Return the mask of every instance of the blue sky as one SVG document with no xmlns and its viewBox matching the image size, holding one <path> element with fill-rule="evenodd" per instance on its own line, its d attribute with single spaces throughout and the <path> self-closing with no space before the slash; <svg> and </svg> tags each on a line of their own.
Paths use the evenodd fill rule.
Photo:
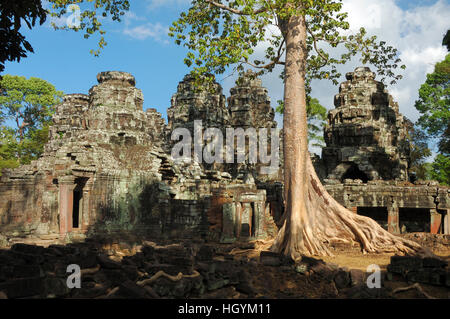
<svg viewBox="0 0 450 319">
<path fill-rule="evenodd" d="M 5 73 L 9 74 L 40 77 L 50 82 L 65 93 L 88 93 L 89 88 L 96 84 L 96 76 L 100 71 L 116 70 L 130 72 L 135 76 L 137 82 L 136 86 L 144 92 L 144 108 L 154 107 L 166 117 L 166 110 L 170 105 L 170 98 L 176 91 L 178 82 L 190 71 L 183 63 L 185 52 L 183 48 L 174 44 L 171 38 L 167 36 L 168 27 L 189 4 L 189 0 L 132 0 L 130 11 L 121 23 L 113 22 L 106 22 L 106 39 L 108 44 L 97 59 L 89 53 L 90 49 L 96 48 L 96 38 L 85 40 L 81 33 L 53 30 L 47 22 L 42 26 L 24 32 L 36 51 L 18 63 L 7 63 Z M 424 81 L 427 73 L 432 71 L 434 64 L 444 58 L 446 51 L 441 45 L 443 35 L 450 26 L 450 4 L 448 0 L 344 0 L 345 9 L 349 12 L 351 25 L 357 28 L 364 25 L 369 32 L 377 35 L 398 48 L 408 68 L 399 84 L 388 89 L 400 105 L 400 111 L 413 121 L 419 117 L 413 105 L 417 95 L 417 90 Z M 333 108 L 333 98 L 339 89 L 330 82 L 313 82 L 313 93 L 327 109 Z M 282 84 L 276 73 L 263 77 L 263 84 L 269 89 L 273 107 L 283 94 Z M 234 83 L 234 79 L 230 78 L 221 82 L 224 87 L 224 94 L 229 96 L 229 89 Z M 343 74 L 352 70 L 360 64 L 357 60 L 341 68 Z M 219 75 L 218 80 L 222 79 L 226 75 Z M 280 117 L 276 117 L 280 124 Z"/>
</svg>

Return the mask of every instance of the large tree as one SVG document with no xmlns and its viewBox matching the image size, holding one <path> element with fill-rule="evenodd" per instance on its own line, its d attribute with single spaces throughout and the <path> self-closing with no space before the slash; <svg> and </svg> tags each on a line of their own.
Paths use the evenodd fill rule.
<svg viewBox="0 0 450 319">
<path fill-rule="evenodd" d="M 410 147 L 408 166 L 408 170 L 412 181 L 418 180 L 424 180 L 428 179 L 429 163 L 426 163 L 426 159 L 432 155 L 431 151 L 428 146 L 428 137 L 419 126 L 406 119 L 405 124 L 407 131 L 407 139 L 409 143 Z"/>
<path fill-rule="evenodd" d="M 438 181 L 444 185 L 450 185 L 450 103 L 450 54 L 447 54 L 444 60 L 436 64 L 433 72 L 427 75 L 425 83 L 419 88 L 419 98 L 415 104 L 416 109 L 421 113 L 418 123 L 425 132 L 432 138 L 437 141 L 437 148 L 439 152 L 432 164 L 428 165 L 430 178 Z M 448 31 L 442 43 L 450 50 L 449 46 L 450 32 Z"/>
<path fill-rule="evenodd" d="M 450 152 L 446 146 L 448 143 L 448 134 L 450 123 L 450 54 L 448 54 L 444 60 L 436 64 L 433 73 L 427 74 L 427 78 L 425 82 L 419 89 L 419 98 L 415 104 L 416 109 L 422 114 L 417 123 L 432 137 L 438 139 L 440 152 L 449 154 Z"/>
<path fill-rule="evenodd" d="M 373 37 L 367 37 L 364 28 L 355 34 L 348 34 L 349 26 L 346 21 L 347 13 L 341 12 L 342 4 L 340 0 L 193 0 L 189 10 L 182 13 L 180 19 L 173 24 L 170 35 L 174 36 L 176 43 L 185 45 L 189 51 L 184 62 L 189 66 L 194 66 L 193 73 L 200 82 L 213 80 L 208 74 L 221 74 L 233 65 L 241 73 L 246 65 L 259 69 L 263 73 L 272 71 L 278 65 L 284 66 L 284 171 L 285 207 L 284 221 L 272 249 L 295 258 L 302 254 L 322 255 L 329 254 L 328 243 L 335 241 L 360 242 L 365 252 L 410 252 L 420 248 L 417 244 L 397 237 L 385 231 L 372 219 L 354 214 L 340 205 L 329 195 L 321 184 L 314 170 L 308 152 L 306 98 L 308 80 L 327 78 L 337 84 L 337 79 L 341 76 L 336 66 L 344 63 L 360 52 L 363 63 L 369 62 L 377 67 L 377 73 L 384 79 L 388 77 L 394 82 L 402 77 L 394 74 L 393 70 L 400 67 L 396 49 Z M 49 0 L 56 16 L 65 16 L 71 4 L 83 2 L 88 7 L 81 12 L 78 26 L 72 29 L 85 31 L 85 38 L 100 32 L 99 48 L 105 46 L 104 33 L 99 15 L 117 20 L 130 8 L 127 0 Z M 251 59 L 259 43 L 264 43 L 267 47 L 263 58 Z M 346 53 L 334 57 L 324 49 L 342 46 Z"/>
<path fill-rule="evenodd" d="M 193 0 L 189 10 L 182 13 L 178 21 L 174 22 L 170 32 L 177 44 L 182 44 L 189 49 L 185 63 L 194 66 L 193 73 L 201 77 L 209 72 L 222 73 L 233 64 L 238 71 L 243 71 L 246 64 L 259 69 L 261 74 L 273 70 L 277 64 L 284 66 L 284 114 L 283 121 L 284 143 L 284 183 L 285 211 L 283 224 L 271 249 L 297 259 L 301 254 L 318 255 L 330 254 L 329 243 L 334 241 L 359 242 L 364 252 L 409 252 L 420 249 L 418 245 L 388 233 L 373 220 L 353 213 L 342 206 L 328 194 L 315 173 L 308 151 L 307 98 L 307 80 L 313 78 L 328 78 L 336 82 L 339 75 L 336 65 L 344 63 L 359 52 L 362 56 L 362 62 L 369 62 L 378 68 L 378 73 L 385 77 L 392 77 L 394 83 L 398 78 L 392 70 L 400 66 L 396 50 L 382 41 L 377 43 L 376 37 L 367 37 L 364 29 L 353 35 L 348 33 L 349 26 L 346 20 L 347 14 L 341 11 L 342 1 L 322 0 Z M 263 41 L 268 47 L 265 52 L 265 62 L 260 58 L 252 60 L 255 47 Z M 342 46 L 346 53 L 334 58 L 325 48 Z M 278 31 L 268 34 L 267 29 Z"/>
<path fill-rule="evenodd" d="M 30 161 L 39 157 L 48 138 L 48 128 L 51 122 L 51 117 L 55 105 L 61 101 L 62 92 L 56 90 L 54 86 L 46 81 L 39 78 L 31 77 L 28 79 L 21 76 L 5 75 L 0 81 L 0 85 L 2 88 L 0 95 L 0 168 L 5 167 L 15 167 L 21 164 L 28 164 Z"/>
</svg>

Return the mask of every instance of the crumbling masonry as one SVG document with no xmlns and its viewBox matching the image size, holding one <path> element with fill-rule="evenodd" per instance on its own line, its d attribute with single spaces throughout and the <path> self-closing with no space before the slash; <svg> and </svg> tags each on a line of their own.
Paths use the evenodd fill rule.
<svg viewBox="0 0 450 319">
<path fill-rule="evenodd" d="M 251 71 L 238 81 L 227 101 L 218 82 L 206 90 L 195 90 L 192 77 L 186 76 L 180 84 L 168 110 L 168 125 L 155 109 L 143 110 L 143 94 L 135 85 L 134 76 L 123 72 L 102 72 L 97 77 L 99 84 L 90 89 L 89 94 L 70 94 L 58 105 L 43 156 L 38 160 L 14 170 L 4 170 L 0 180 L 0 246 L 12 238 L 29 236 L 47 239 L 83 237 L 98 233 L 129 232 L 157 237 L 198 237 L 225 242 L 269 237 L 277 233 L 276 223 L 282 217 L 282 158 L 279 169 L 268 175 L 261 173 L 262 164 L 230 163 L 175 162 L 171 156 L 171 149 L 175 142 L 171 138 L 173 128 L 184 127 L 192 132 L 195 120 L 202 120 L 203 128 L 216 127 L 223 132 L 228 128 L 275 128 L 276 124 L 267 91 Z M 414 231 L 416 226 L 435 233 L 449 233 L 449 189 L 430 183 L 412 185 L 407 180 L 407 163 L 408 151 L 402 117 L 395 102 L 368 68 L 359 68 L 348 74 L 335 100 L 336 109 L 329 112 L 329 124 L 325 130 L 326 146 L 323 151 L 323 160 L 315 160 L 316 168 L 328 190 L 337 200 L 357 213 L 369 215 L 393 232 Z"/>
</svg>

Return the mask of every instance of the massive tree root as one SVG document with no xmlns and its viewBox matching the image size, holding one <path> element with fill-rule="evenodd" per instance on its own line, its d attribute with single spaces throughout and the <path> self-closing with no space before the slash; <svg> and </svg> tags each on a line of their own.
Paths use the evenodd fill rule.
<svg viewBox="0 0 450 319">
<path fill-rule="evenodd" d="M 428 252 L 415 242 L 398 237 L 385 230 L 376 222 L 372 219 L 352 212 L 341 205 L 329 195 L 320 181 L 308 155 L 306 161 L 306 183 L 303 183 L 299 198 L 294 199 L 299 202 L 295 209 L 288 210 L 284 217 L 284 221 L 271 249 L 296 259 L 303 255 L 314 255 L 319 256 L 332 255 L 329 248 L 332 242 L 360 243 L 363 253 L 397 253 L 412 254 L 417 253 L 428 254 Z"/>
</svg>

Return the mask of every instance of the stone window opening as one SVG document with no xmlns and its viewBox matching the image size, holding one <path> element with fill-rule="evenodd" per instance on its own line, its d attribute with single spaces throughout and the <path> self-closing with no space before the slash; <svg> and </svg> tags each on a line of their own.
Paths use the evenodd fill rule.
<svg viewBox="0 0 450 319">
<path fill-rule="evenodd" d="M 363 183 L 367 183 L 369 181 L 369 177 L 362 171 L 361 171 L 355 163 L 351 163 L 351 165 L 343 175 L 342 174 L 341 182 L 344 182 L 345 179 L 351 179 L 353 180 L 358 179 L 363 181 Z"/>
</svg>

